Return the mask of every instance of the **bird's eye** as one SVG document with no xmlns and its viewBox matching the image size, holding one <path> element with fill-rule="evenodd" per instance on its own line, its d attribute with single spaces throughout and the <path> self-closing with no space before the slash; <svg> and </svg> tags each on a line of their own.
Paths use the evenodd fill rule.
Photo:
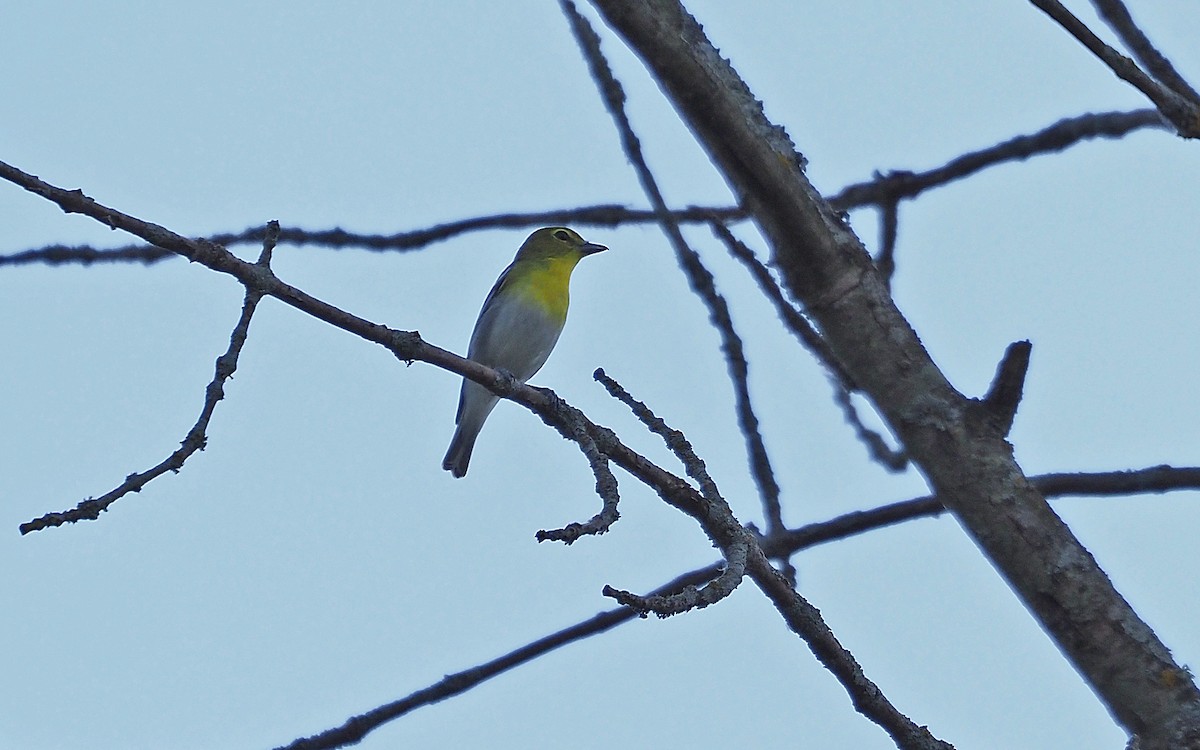
<svg viewBox="0 0 1200 750">
<path fill-rule="evenodd" d="M 559 230 L 554 233 L 555 237 L 560 240 L 566 242 L 570 241 L 570 236 L 565 230 Z"/>
</svg>

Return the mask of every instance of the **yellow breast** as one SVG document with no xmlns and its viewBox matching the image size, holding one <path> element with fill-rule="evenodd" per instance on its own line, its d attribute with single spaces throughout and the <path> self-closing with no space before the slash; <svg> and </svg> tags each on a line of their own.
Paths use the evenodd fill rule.
<svg viewBox="0 0 1200 750">
<path fill-rule="evenodd" d="M 569 283 L 572 272 L 578 262 L 579 257 L 560 257 L 525 261 L 529 265 L 513 275 L 512 281 L 514 293 L 543 309 L 551 318 L 561 323 L 565 321 L 569 303 Z"/>
</svg>

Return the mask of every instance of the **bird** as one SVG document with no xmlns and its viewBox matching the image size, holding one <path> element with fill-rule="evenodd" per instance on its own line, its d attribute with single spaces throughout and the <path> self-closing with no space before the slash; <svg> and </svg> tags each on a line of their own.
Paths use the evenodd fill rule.
<svg viewBox="0 0 1200 750">
<path fill-rule="evenodd" d="M 484 302 L 469 342 L 468 357 L 483 365 L 510 373 L 517 381 L 524 383 L 543 366 L 556 343 L 565 324 L 569 302 L 569 280 L 581 258 L 609 249 L 603 245 L 585 241 L 577 232 L 565 227 L 547 227 L 536 230 L 524 241 L 511 264 L 501 273 Z M 456 415 L 456 428 L 442 466 L 456 478 L 465 476 L 477 436 L 500 397 L 479 384 L 464 377 Z"/>
</svg>

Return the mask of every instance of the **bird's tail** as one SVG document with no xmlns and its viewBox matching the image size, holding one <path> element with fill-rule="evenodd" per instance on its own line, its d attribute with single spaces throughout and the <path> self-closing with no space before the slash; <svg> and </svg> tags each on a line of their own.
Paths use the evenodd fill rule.
<svg viewBox="0 0 1200 750">
<path fill-rule="evenodd" d="M 443 469 L 451 472 L 456 479 L 465 476 L 476 440 L 488 416 L 498 401 L 498 397 L 483 387 L 470 381 L 466 381 L 461 392 L 459 408 L 456 417 L 457 426 L 443 462 Z"/>
<path fill-rule="evenodd" d="M 462 478 L 466 473 L 475 442 L 479 432 L 478 426 L 473 428 L 464 421 L 456 429 L 448 450 L 444 458 L 442 468 L 451 472 L 455 478 Z"/>
</svg>

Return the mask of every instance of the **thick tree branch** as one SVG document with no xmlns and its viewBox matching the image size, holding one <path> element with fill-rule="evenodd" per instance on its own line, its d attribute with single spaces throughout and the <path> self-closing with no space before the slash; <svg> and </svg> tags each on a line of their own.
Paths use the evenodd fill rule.
<svg viewBox="0 0 1200 750">
<path fill-rule="evenodd" d="M 859 241 L 803 175 L 801 158 L 784 130 L 768 121 L 753 94 L 706 37 L 697 22 L 674 0 L 648 0 L 638 3 L 592 0 L 610 24 L 639 55 L 774 248 L 774 260 L 792 294 L 803 302 L 839 359 L 872 400 L 929 479 L 940 499 L 951 509 L 1127 731 L 1139 735 L 1146 750 L 1200 746 L 1200 694 L 1190 676 L 1174 662 L 1169 651 L 1114 588 L 1097 563 L 1050 508 L 1013 460 L 1011 448 L 993 429 L 970 418 L 970 400 L 956 391 L 939 371 L 890 297 L 886 285 Z"/>
<path fill-rule="evenodd" d="M 836 677 L 852 698 L 854 707 L 889 734 L 901 748 L 945 748 L 949 746 L 902 714 L 863 673 L 856 660 L 836 639 L 815 607 L 798 594 L 792 583 L 769 563 L 754 537 L 738 521 L 697 457 L 680 449 L 677 453 L 688 472 L 700 484 L 702 501 L 684 506 L 674 503 L 670 494 L 660 492 L 660 497 L 693 517 L 732 563 L 733 550 L 747 549 L 749 575 L 775 605 L 791 629 L 805 641 L 817 658 Z M 630 159 L 668 238 L 693 287 L 702 293 L 706 284 L 703 269 L 667 209 L 665 201 L 642 155 L 641 146 L 624 113 L 624 93 L 600 51 L 599 37 L 570 0 L 559 0 L 608 109 L 616 123 L 625 153 Z M 663 426 L 668 445 L 681 443 Z M 656 421 L 645 407 L 647 425 Z M 714 294 L 705 297 L 711 302 Z"/>
</svg>

